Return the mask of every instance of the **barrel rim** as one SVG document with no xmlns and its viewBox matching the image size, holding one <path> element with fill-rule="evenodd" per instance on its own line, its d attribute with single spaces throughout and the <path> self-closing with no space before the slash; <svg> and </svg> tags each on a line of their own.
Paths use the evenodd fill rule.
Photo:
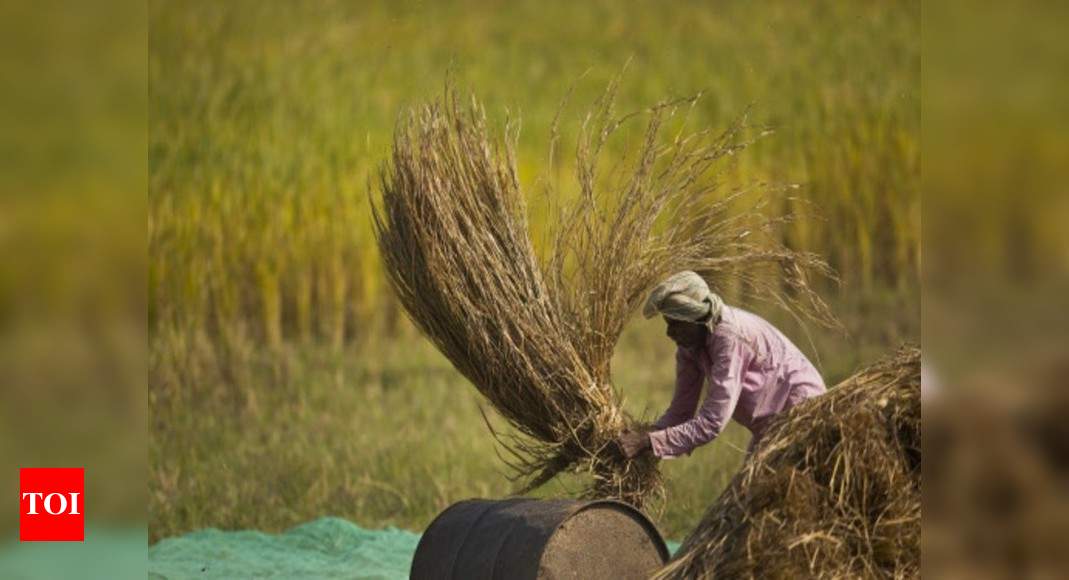
<svg viewBox="0 0 1069 580">
<path fill-rule="evenodd" d="M 580 500 L 582 505 L 568 516 L 562 520 L 554 530 L 554 535 L 560 526 L 579 513 L 587 510 L 593 507 L 604 505 L 609 505 L 620 508 L 636 517 L 637 521 L 644 527 L 653 540 L 655 538 L 655 545 L 662 558 L 662 563 L 667 563 L 670 559 L 670 554 L 666 542 L 658 529 L 648 517 L 640 510 L 634 506 L 622 501 L 610 499 L 599 499 L 595 500 Z"/>
</svg>

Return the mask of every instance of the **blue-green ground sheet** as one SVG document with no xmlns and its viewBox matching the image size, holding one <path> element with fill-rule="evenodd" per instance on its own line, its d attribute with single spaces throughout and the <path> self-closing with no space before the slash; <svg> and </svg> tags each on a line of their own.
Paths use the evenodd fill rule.
<svg viewBox="0 0 1069 580">
<path fill-rule="evenodd" d="M 391 527 L 379 530 L 368 530 L 346 520 L 332 517 L 326 517 L 294 527 L 281 534 L 269 534 L 253 531 L 224 531 L 209 529 L 162 540 L 148 549 L 149 578 L 190 578 L 339 578 L 388 579 L 407 578 L 412 559 L 420 537 L 417 533 Z M 673 552 L 678 546 L 671 542 L 669 547 Z"/>
</svg>

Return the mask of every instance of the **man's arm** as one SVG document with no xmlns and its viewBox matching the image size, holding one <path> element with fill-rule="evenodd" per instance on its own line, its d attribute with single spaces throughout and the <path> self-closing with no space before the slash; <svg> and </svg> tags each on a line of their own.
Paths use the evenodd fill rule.
<svg viewBox="0 0 1069 580">
<path fill-rule="evenodd" d="M 671 403 L 665 413 L 653 424 L 652 429 L 658 430 L 677 425 L 693 418 L 697 408 L 704 378 L 700 366 L 689 349 L 677 348 L 676 355 L 676 374 L 675 389 Z"/>
<path fill-rule="evenodd" d="M 696 416 L 682 423 L 649 433 L 650 442 L 654 455 L 663 458 L 675 457 L 691 451 L 695 448 L 710 441 L 720 434 L 733 413 L 742 389 L 742 373 L 752 355 L 743 342 L 730 335 L 721 335 L 714 341 L 709 392 Z"/>
</svg>

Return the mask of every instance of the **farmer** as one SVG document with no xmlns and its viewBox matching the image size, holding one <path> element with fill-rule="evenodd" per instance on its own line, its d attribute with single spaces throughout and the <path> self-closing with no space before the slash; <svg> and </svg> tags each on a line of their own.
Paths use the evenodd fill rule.
<svg viewBox="0 0 1069 580">
<path fill-rule="evenodd" d="M 765 320 L 744 310 L 725 305 L 700 276 L 690 271 L 683 271 L 670 277 L 653 290 L 643 310 L 646 319 L 660 313 L 667 321 L 667 334 L 676 344 L 676 387 L 670 407 L 649 431 L 627 431 L 617 440 L 627 457 L 632 458 L 649 449 L 659 458 L 675 458 L 717 438 L 732 417 L 752 433 L 748 454 L 752 453 L 769 423 L 775 416 L 807 399 L 824 393 L 826 389 L 823 379 L 807 358 L 787 337 Z M 702 405 L 698 408 L 702 388 L 707 382 L 708 390 Z"/>
</svg>

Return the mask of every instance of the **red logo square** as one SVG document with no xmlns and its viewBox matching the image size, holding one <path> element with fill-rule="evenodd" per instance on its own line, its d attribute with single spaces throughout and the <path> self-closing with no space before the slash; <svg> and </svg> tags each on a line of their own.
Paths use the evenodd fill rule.
<svg viewBox="0 0 1069 580">
<path fill-rule="evenodd" d="M 84 541 L 84 468 L 20 468 L 20 541 Z"/>
</svg>

